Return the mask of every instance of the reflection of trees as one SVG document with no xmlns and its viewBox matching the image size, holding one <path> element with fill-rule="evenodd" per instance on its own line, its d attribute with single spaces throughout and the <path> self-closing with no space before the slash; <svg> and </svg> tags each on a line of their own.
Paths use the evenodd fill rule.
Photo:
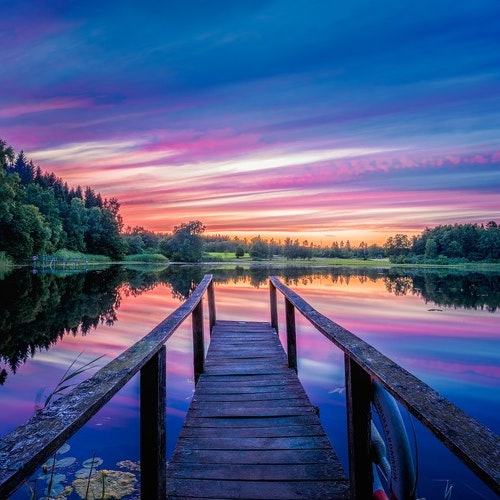
<svg viewBox="0 0 500 500">
<path fill-rule="evenodd" d="M 116 321 L 122 295 L 139 295 L 154 288 L 161 283 L 171 287 L 173 296 L 180 300 L 186 300 L 206 273 L 212 273 L 216 284 L 230 284 L 247 283 L 255 287 L 267 287 L 269 275 L 277 275 L 287 286 L 296 287 L 313 286 L 317 280 L 327 278 L 335 286 L 349 284 L 350 279 L 356 277 L 360 283 L 382 279 L 388 291 L 396 295 L 414 294 L 440 306 L 485 309 L 492 312 L 496 311 L 500 303 L 500 273 L 444 272 L 405 269 L 345 268 L 271 267 L 263 265 L 246 269 L 239 267 L 234 269 L 211 268 L 203 266 L 171 266 L 157 270 L 147 267 L 132 269 L 116 266 L 104 270 L 63 276 L 31 274 L 25 271 L 14 271 L 0 282 L 0 293 L 3 298 L 0 314 L 0 364 L 0 386 L 6 380 L 8 367 L 12 372 L 38 350 L 50 347 L 66 334 L 85 335 L 100 324 L 112 325 Z"/>
<path fill-rule="evenodd" d="M 461 307 L 469 309 L 485 309 L 490 312 L 495 312 L 500 304 L 500 277 L 496 274 L 467 273 L 465 274 L 451 274 L 444 277 L 437 275 L 417 276 L 414 280 L 414 287 L 419 290 L 421 294 L 426 301 L 431 301 L 441 306 L 455 307 Z"/>
<path fill-rule="evenodd" d="M 500 305 L 500 274 L 496 273 L 451 272 L 447 270 L 399 269 L 385 269 L 350 267 L 319 268 L 301 267 L 289 267 L 275 268 L 267 266 L 258 266 L 248 269 L 213 269 L 205 271 L 213 274 L 216 283 L 248 283 L 256 287 L 267 285 L 269 275 L 277 275 L 287 286 L 296 287 L 314 285 L 315 280 L 329 278 L 333 284 L 348 285 L 351 279 L 355 277 L 360 283 L 373 282 L 382 279 L 388 291 L 396 295 L 405 295 L 410 294 L 421 296 L 425 302 L 433 302 L 437 305 L 478 309 L 485 309 L 494 313 Z"/>
<path fill-rule="evenodd" d="M 31 274 L 25 271 L 13 272 L 0 282 L 0 295 L 4 297 L 0 314 L 0 386 L 6 381 L 8 367 L 14 374 L 17 368 L 38 350 L 48 349 L 66 334 L 85 335 L 100 324 L 113 325 L 116 320 L 122 296 L 139 295 L 154 288 L 160 283 L 164 283 L 172 287 L 172 295 L 180 300 L 186 299 L 201 280 L 204 273 L 201 268 L 189 266 L 175 267 L 155 271 L 149 268 L 129 269 L 119 266 L 112 266 L 105 270 L 62 275 L 50 274 Z"/>
<path fill-rule="evenodd" d="M 123 278 L 123 272 L 118 268 L 110 268 L 106 270 L 89 273 L 80 273 L 64 276 L 33 274 L 25 272 L 14 272 L 5 279 L 0 281 L 0 292 L 3 298 L 2 307 L 0 311 L 0 360 L 14 372 L 29 356 L 33 356 L 38 349 L 47 349 L 66 334 L 84 335 L 101 323 L 112 325 L 116 319 L 116 312 L 120 303 L 120 296 L 117 289 Z M 7 375 L 4 367 L 0 373 L 0 383 L 4 382 Z"/>
<path fill-rule="evenodd" d="M 405 295 L 409 292 L 413 292 L 413 281 L 411 277 L 405 276 L 387 276 L 383 278 L 387 290 L 392 293 L 396 295 Z"/>
<path fill-rule="evenodd" d="M 421 296 L 427 302 L 432 302 L 439 306 L 452 307 L 461 307 L 469 309 L 484 309 L 494 313 L 500 305 L 500 275 L 496 273 L 458 272 L 431 272 L 408 270 L 390 270 L 384 278 L 387 290 L 398 295 L 405 295 L 409 293 Z"/>
<path fill-rule="evenodd" d="M 197 266 L 170 266 L 168 269 L 161 273 L 161 281 L 171 286 L 172 290 L 172 296 L 180 300 L 184 300 L 187 299 L 201 281 L 205 273 L 201 267 Z"/>
</svg>

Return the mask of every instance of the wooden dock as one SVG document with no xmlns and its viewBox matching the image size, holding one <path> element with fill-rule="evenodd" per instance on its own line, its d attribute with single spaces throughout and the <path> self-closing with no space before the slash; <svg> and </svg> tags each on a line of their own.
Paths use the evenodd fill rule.
<svg viewBox="0 0 500 500">
<path fill-rule="evenodd" d="M 315 409 L 311 404 L 294 370 L 289 368 L 287 359 L 276 332 L 268 323 L 218 321 L 213 329 L 203 372 L 198 381 L 193 399 L 171 461 L 167 468 L 167 484 L 168 498 L 267 499 L 304 499 L 308 498 L 349 499 L 349 482 L 320 422 Z"/>
<path fill-rule="evenodd" d="M 240 498 L 291 499 L 296 498 L 365 499 L 373 497 L 373 465 L 371 453 L 372 394 L 374 381 L 381 385 L 499 497 L 500 493 L 500 437 L 466 414 L 430 387 L 356 336 L 316 310 L 275 276 L 269 277 L 271 323 L 217 322 L 213 277 L 206 275 L 188 299 L 141 339 L 71 391 L 37 412 L 30 420 L 0 439 L 0 498 L 8 498 L 32 476 L 79 429 L 94 415 L 135 375 L 140 373 L 141 498 Z M 347 420 L 346 428 L 349 457 L 349 482 L 294 371 L 297 361 L 295 312 L 306 318 L 316 330 L 344 353 Z M 192 318 L 193 348 L 193 365 L 197 388 L 171 463 L 166 468 L 166 342 L 187 318 Z M 278 339 L 278 290 L 284 297 L 288 360 Z M 203 335 L 204 315 L 202 298 L 208 297 L 208 322 L 212 336 L 207 358 L 204 359 Z"/>
</svg>

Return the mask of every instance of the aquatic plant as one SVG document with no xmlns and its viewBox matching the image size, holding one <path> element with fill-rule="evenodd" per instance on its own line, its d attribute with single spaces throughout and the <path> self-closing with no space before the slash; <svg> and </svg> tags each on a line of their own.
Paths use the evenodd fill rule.
<svg viewBox="0 0 500 500">
<path fill-rule="evenodd" d="M 88 480 L 81 478 L 75 479 L 72 483 L 76 493 L 82 498 L 89 500 L 109 498 L 119 499 L 131 494 L 135 491 L 137 479 L 133 473 L 123 471 L 109 470 L 100 470 Z"/>
<path fill-rule="evenodd" d="M 57 450 L 53 457 L 46 461 L 41 467 L 41 474 L 32 480 L 27 482 L 26 485 L 29 491 L 29 495 L 30 500 L 36 500 L 38 497 L 38 485 L 41 480 L 47 485 L 44 491 L 44 495 L 40 500 L 56 498 L 66 498 L 72 491 L 72 487 L 68 487 L 63 484 L 66 479 L 67 475 L 55 470 L 57 469 L 71 466 L 76 461 L 76 457 L 71 457 L 57 458 L 57 455 L 66 453 L 71 449 L 70 445 L 66 443 Z"/>
<path fill-rule="evenodd" d="M 83 353 L 83 351 L 78 354 L 64 373 L 54 389 L 49 394 L 46 398 L 44 403 L 41 407 L 39 403 L 46 388 L 42 388 L 38 391 L 35 402 L 35 407 L 39 409 L 47 407 L 54 397 L 63 395 L 64 391 L 76 385 L 76 382 L 68 383 L 73 378 L 91 369 L 95 368 L 97 361 L 104 357 L 104 355 L 99 356 L 79 367 L 71 371 L 78 360 Z"/>
</svg>

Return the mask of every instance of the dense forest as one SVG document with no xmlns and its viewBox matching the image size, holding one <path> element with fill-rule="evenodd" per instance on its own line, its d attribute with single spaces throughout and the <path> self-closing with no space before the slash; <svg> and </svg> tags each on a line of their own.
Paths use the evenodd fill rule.
<svg viewBox="0 0 500 500">
<path fill-rule="evenodd" d="M 41 254 L 52 254 L 58 250 L 65 249 L 76 252 L 105 255 L 113 259 L 122 259 L 125 253 L 123 239 L 120 234 L 122 229 L 122 220 L 119 214 L 120 205 L 115 198 L 104 199 L 90 187 L 83 189 L 79 186 L 73 189 L 52 173 L 44 172 L 27 159 L 22 151 L 16 156 L 11 146 L 7 147 L 6 142 L 0 139 L 0 250 L 17 261 Z"/>
<path fill-rule="evenodd" d="M 288 259 L 341 258 L 376 259 L 386 257 L 396 263 L 456 264 L 470 262 L 500 262 L 500 228 L 494 220 L 483 224 L 456 224 L 426 228 L 420 235 L 411 237 L 401 233 L 391 237 L 383 245 L 367 244 L 352 245 L 349 241 L 334 242 L 328 247 L 297 239 L 267 240 L 259 236 L 249 240 L 225 235 L 204 236 L 205 226 L 198 219 L 174 226 L 172 233 L 156 233 L 139 226 L 133 228 L 124 226 L 119 210 L 121 205 L 116 198 L 104 199 L 90 187 L 72 187 L 52 173 L 45 172 L 28 160 L 22 151 L 16 155 L 13 149 L 0 139 L 0 255 L 21 262 L 43 255 L 97 255 L 116 261 L 128 258 L 143 260 L 164 260 L 192 262 L 218 259 L 213 254 L 231 254 L 239 259 L 247 254 L 254 260 L 265 260 L 277 257 Z"/>
</svg>

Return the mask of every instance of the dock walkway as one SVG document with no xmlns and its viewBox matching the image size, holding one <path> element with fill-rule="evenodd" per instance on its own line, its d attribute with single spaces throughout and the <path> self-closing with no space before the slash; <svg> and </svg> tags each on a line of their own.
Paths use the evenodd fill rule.
<svg viewBox="0 0 500 500">
<path fill-rule="evenodd" d="M 286 355 L 276 332 L 269 323 L 218 321 L 213 329 L 203 373 L 200 377 L 175 450 L 167 469 L 167 484 L 168 498 L 267 499 L 304 499 L 308 498 L 335 499 L 349 498 L 349 483 L 314 408 L 311 404 L 294 370 L 288 367 Z"/>
</svg>

